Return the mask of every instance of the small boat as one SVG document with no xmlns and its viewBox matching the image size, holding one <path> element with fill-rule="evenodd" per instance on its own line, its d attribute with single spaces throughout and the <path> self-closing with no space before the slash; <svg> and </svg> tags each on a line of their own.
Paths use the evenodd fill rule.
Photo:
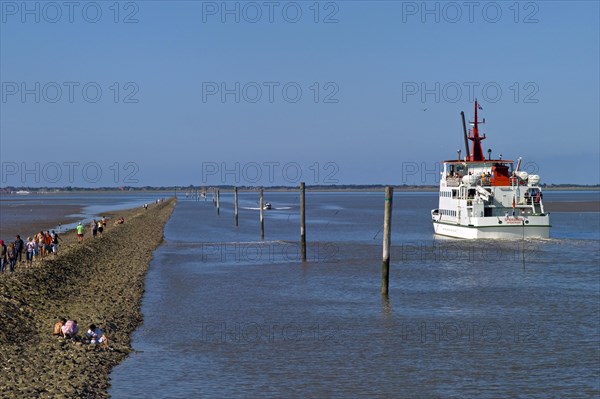
<svg viewBox="0 0 600 399">
<path fill-rule="evenodd" d="M 458 159 L 443 161 L 440 183 L 438 209 L 431 210 L 431 215 L 435 234 L 459 238 L 475 239 L 479 238 L 492 239 L 548 238 L 551 226 L 548 212 L 544 209 L 542 188 L 540 186 L 540 176 L 520 170 L 521 158 L 517 162 L 516 169 L 512 160 L 492 159 L 490 149 L 486 160 L 480 142 L 487 137 L 479 135 L 479 124 L 484 122 L 479 122 L 477 114 L 480 107 L 476 99 L 473 126 L 468 135 L 463 112 L 462 117 L 466 155 L 462 160 L 458 149 Z M 468 140 L 472 140 L 472 147 L 470 151 Z"/>
<path fill-rule="evenodd" d="M 268 210 L 272 209 L 272 205 L 268 202 L 266 202 L 263 207 L 263 210 Z"/>
<path fill-rule="evenodd" d="M 28 195 L 31 193 L 28 191 L 24 190 L 20 190 L 15 192 L 16 195 Z"/>
</svg>

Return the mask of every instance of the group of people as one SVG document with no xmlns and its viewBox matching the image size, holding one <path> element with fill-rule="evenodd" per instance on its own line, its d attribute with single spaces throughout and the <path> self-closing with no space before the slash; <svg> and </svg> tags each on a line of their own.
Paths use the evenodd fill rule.
<svg viewBox="0 0 600 399">
<path fill-rule="evenodd" d="M 26 242 L 21 239 L 20 235 L 16 235 L 15 240 L 10 242 L 6 245 L 4 240 L 0 240 L 0 273 L 5 272 L 8 264 L 8 271 L 14 272 L 16 265 L 23 261 L 23 253 L 26 253 L 26 267 L 32 266 L 34 256 L 40 256 L 41 259 L 50 254 L 58 254 L 59 241 L 63 240 L 55 230 L 49 231 L 41 231 L 32 237 L 28 237 Z"/>
<path fill-rule="evenodd" d="M 22 261 L 22 256 L 24 245 L 24 241 L 17 234 L 15 241 L 9 243 L 8 246 L 5 244 L 4 240 L 0 240 L 0 272 L 4 273 L 6 269 L 6 265 L 8 265 L 10 273 L 14 272 L 17 262 Z"/>
<path fill-rule="evenodd" d="M 98 236 L 103 237 L 103 232 L 107 225 L 107 218 L 103 216 L 100 220 L 93 219 L 90 223 L 90 227 L 91 237 L 95 238 Z M 78 240 L 80 243 L 83 241 L 85 228 L 80 221 L 76 228 Z M 118 224 L 124 223 L 123 216 L 118 220 L 123 221 Z"/>
<path fill-rule="evenodd" d="M 77 320 L 67 320 L 66 318 L 62 318 L 54 324 L 53 335 L 67 339 L 73 339 L 78 340 L 78 335 L 79 329 Z M 104 348 L 108 348 L 108 340 L 103 331 L 94 324 L 90 324 L 88 330 L 85 335 L 84 340 L 89 341 L 90 344 L 102 344 Z"/>
<path fill-rule="evenodd" d="M 5 244 L 5 240 L 0 240 L 0 273 L 9 272 L 14 272 L 17 265 L 23 262 L 23 254 L 25 254 L 25 268 L 32 266 L 34 257 L 38 257 L 42 259 L 49 255 L 58 255 L 59 244 L 62 239 L 57 231 L 53 230 L 48 230 L 45 232 L 42 230 L 33 236 L 28 236 L 26 242 L 17 234 L 15 240 Z M 93 219 L 90 225 L 90 229 L 92 238 L 102 237 L 107 225 L 107 218 L 103 217 L 99 220 Z M 76 228 L 77 236 L 80 243 L 83 241 L 84 233 L 84 228 L 81 221 Z M 115 225 L 121 224 L 125 223 L 124 217 L 120 217 L 115 221 Z M 61 228 L 61 224 L 59 224 L 59 229 Z"/>
</svg>

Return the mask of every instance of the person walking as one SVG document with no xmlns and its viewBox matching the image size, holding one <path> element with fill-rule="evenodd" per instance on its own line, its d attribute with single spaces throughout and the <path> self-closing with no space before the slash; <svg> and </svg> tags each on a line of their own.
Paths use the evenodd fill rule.
<svg viewBox="0 0 600 399">
<path fill-rule="evenodd" d="M 22 262 L 22 255 L 25 245 L 24 241 L 21 239 L 20 235 L 16 235 L 16 239 L 14 243 L 15 243 L 15 248 L 17 252 L 17 263 L 20 262 Z"/>
<path fill-rule="evenodd" d="M 38 255 L 43 259 L 45 255 L 45 235 L 43 231 L 41 231 L 37 234 L 36 238 L 37 246 L 37 255 Z"/>
<path fill-rule="evenodd" d="M 97 232 L 97 221 L 94 219 L 93 219 L 90 226 L 91 230 L 92 238 L 96 238 Z"/>
<path fill-rule="evenodd" d="M 81 222 L 79 222 L 77 228 L 76 226 L 78 242 L 80 243 L 83 241 L 84 233 L 84 228 Z"/>
<path fill-rule="evenodd" d="M 53 230 L 51 234 L 52 240 L 52 252 L 56 255 L 58 252 L 59 244 L 59 240 L 62 241 L 62 240 L 57 233 Z"/>
<path fill-rule="evenodd" d="M 17 258 L 17 253 L 15 248 L 15 244 L 12 242 L 8 245 L 7 252 L 7 258 L 9 265 L 9 270 L 12 274 L 14 271 Z"/>
<path fill-rule="evenodd" d="M 28 267 L 32 266 L 33 259 L 34 253 L 36 246 L 35 242 L 34 242 L 32 237 L 28 237 L 27 239 L 28 241 L 26 245 L 26 267 Z"/>
<path fill-rule="evenodd" d="M 53 253 L 52 248 L 53 250 L 52 245 L 53 239 L 49 230 L 47 230 L 45 234 L 45 248 L 46 254 L 51 254 Z"/>
<path fill-rule="evenodd" d="M 98 221 L 97 224 L 97 231 L 99 235 L 102 239 L 103 236 L 103 233 L 104 227 L 101 221 Z"/>
<path fill-rule="evenodd" d="M 4 273 L 7 259 L 7 248 L 5 244 L 4 245 L 4 240 L 0 240 L 0 272 Z"/>
</svg>

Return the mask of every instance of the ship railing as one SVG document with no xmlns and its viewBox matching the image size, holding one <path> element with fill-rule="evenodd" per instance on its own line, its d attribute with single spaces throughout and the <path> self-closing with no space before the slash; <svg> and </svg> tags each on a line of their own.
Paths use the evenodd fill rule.
<svg viewBox="0 0 600 399">
<path fill-rule="evenodd" d="M 536 195 L 532 196 L 528 195 L 525 195 L 521 201 L 520 202 L 520 203 L 528 205 L 539 205 L 541 204 L 543 200 L 541 195 Z"/>
</svg>

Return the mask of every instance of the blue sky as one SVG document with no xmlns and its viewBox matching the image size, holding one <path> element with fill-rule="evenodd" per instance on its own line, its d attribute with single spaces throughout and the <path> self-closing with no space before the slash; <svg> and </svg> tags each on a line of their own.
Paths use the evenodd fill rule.
<svg viewBox="0 0 600 399">
<path fill-rule="evenodd" d="M 127 1 L 74 2 L 71 10 L 62 2 L 0 1 L 0 80 L 3 86 L 0 101 L 0 159 L 3 167 L 0 185 L 52 186 L 189 185 L 237 184 L 241 185 L 306 184 L 436 184 L 439 161 L 456 157 L 456 150 L 463 147 L 460 110 L 472 119 L 471 93 L 480 100 L 485 118 L 483 147 L 512 160 L 522 156 L 529 172 L 540 174 L 544 183 L 599 184 L 600 180 L 599 3 L 595 1 L 474 2 L 470 10 L 465 2 L 323 1 L 271 2 Z"/>
</svg>

